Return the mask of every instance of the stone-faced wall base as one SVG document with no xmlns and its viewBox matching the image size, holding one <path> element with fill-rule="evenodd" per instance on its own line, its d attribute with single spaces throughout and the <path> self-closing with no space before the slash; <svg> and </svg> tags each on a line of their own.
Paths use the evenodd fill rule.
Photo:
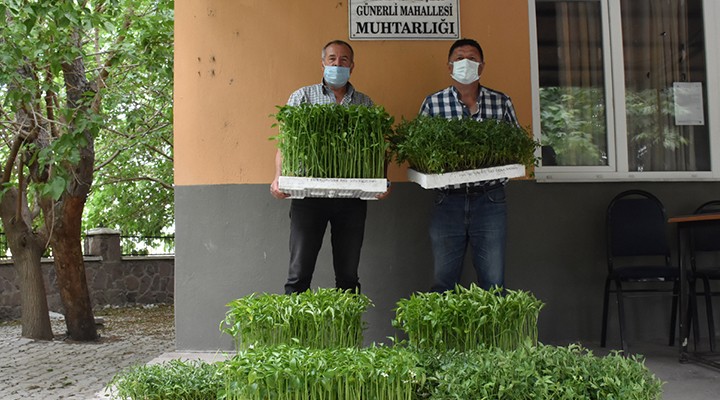
<svg viewBox="0 0 720 400">
<path fill-rule="evenodd" d="M 174 256 L 124 257 L 116 261 L 105 260 L 99 256 L 90 256 L 85 259 L 86 275 L 92 303 L 94 307 L 102 307 L 108 305 L 149 304 L 172 303 L 174 299 Z M 0 320 L 20 319 L 20 290 L 16 269 L 11 261 L 0 262 Z M 64 308 L 57 289 L 55 272 L 52 259 L 44 259 L 42 265 L 45 281 L 45 287 L 50 311 L 64 314 Z"/>
</svg>

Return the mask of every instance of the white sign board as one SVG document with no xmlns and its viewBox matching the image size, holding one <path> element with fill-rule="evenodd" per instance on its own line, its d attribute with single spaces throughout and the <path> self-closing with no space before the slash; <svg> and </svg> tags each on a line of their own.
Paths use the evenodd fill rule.
<svg viewBox="0 0 720 400">
<path fill-rule="evenodd" d="M 673 86 L 674 92 L 675 125 L 704 125 L 704 119 L 702 83 L 698 82 L 674 82 Z"/>
<path fill-rule="evenodd" d="M 349 0 L 349 39 L 354 40 L 448 40 L 460 38 L 459 0 Z"/>
</svg>

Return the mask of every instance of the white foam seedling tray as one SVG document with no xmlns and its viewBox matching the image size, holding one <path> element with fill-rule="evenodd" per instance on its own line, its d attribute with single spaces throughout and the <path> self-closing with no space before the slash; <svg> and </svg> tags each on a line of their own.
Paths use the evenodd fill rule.
<svg viewBox="0 0 720 400">
<path fill-rule="evenodd" d="M 507 178 L 521 177 L 525 176 L 525 166 L 521 164 L 511 164 L 507 165 L 480 169 L 459 171 L 440 174 L 427 174 L 421 173 L 412 169 L 408 169 L 408 179 L 413 182 L 417 183 L 422 187 L 426 189 L 432 189 L 444 187 L 451 185 L 476 182 L 496 179 Z"/>
<path fill-rule="evenodd" d="M 289 194 L 291 198 L 300 199 L 308 197 L 323 198 L 359 198 L 365 200 L 374 200 L 376 195 L 384 193 L 387 189 L 387 179 L 354 179 L 332 178 L 316 178 L 302 177 L 280 176 L 278 182 L 279 189 L 283 192 Z"/>
</svg>

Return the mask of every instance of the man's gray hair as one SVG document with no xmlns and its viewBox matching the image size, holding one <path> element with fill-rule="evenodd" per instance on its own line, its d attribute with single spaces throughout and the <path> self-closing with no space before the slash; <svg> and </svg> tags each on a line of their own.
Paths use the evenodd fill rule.
<svg viewBox="0 0 720 400">
<path fill-rule="evenodd" d="M 325 58 L 327 46 L 328 47 L 331 45 L 342 45 L 346 46 L 350 50 L 351 56 L 351 61 L 354 61 L 354 51 L 351 45 L 348 43 L 342 40 L 335 40 L 328 42 L 323 48 L 321 54 L 321 59 L 324 60 Z"/>
</svg>

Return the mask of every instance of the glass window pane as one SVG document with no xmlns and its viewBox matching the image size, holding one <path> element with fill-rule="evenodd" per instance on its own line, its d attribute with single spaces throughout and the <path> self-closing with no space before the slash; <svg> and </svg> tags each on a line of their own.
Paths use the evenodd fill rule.
<svg viewBox="0 0 720 400">
<path fill-rule="evenodd" d="M 600 1 L 557 1 L 537 0 L 536 5 L 541 125 L 543 152 L 542 166 L 587 166 L 608 165 L 606 113 L 606 101 L 601 10 Z"/>
<path fill-rule="evenodd" d="M 675 99 L 672 86 L 676 82 L 698 82 L 702 84 L 704 99 L 706 90 L 705 45 L 703 29 L 702 0 L 621 0 L 627 131 L 628 139 L 628 159 L 630 171 L 710 171 L 709 137 L 707 125 L 677 125 L 675 115 Z M 702 109 L 703 116 L 708 114 Z"/>
</svg>

